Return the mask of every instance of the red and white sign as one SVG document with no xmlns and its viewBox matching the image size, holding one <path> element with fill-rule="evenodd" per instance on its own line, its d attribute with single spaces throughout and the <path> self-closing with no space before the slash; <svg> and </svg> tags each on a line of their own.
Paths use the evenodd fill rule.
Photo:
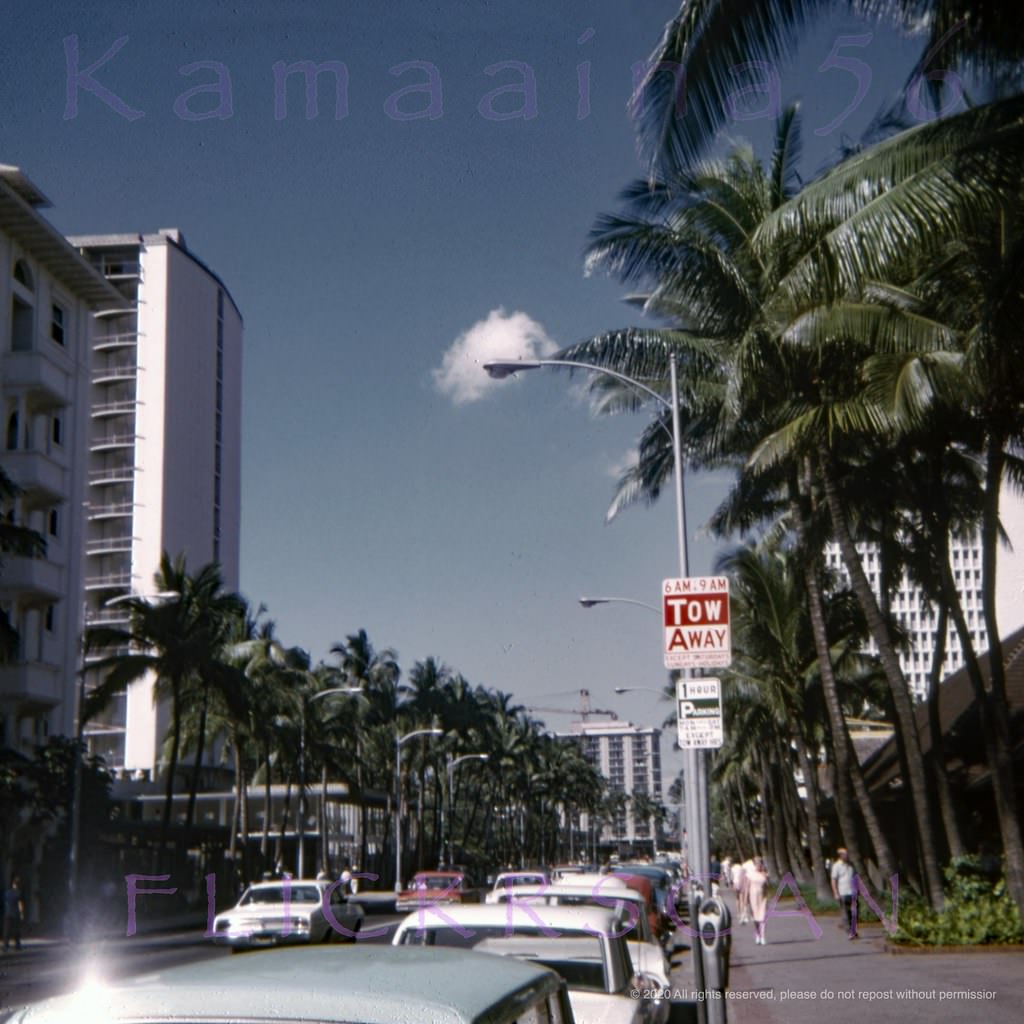
<svg viewBox="0 0 1024 1024">
<path fill-rule="evenodd" d="M 668 669 L 697 667 L 712 668 L 728 667 L 731 662 L 731 639 L 729 605 L 729 580 L 724 575 L 667 579 L 663 581 L 663 620 L 665 635 L 664 665 Z"/>
</svg>

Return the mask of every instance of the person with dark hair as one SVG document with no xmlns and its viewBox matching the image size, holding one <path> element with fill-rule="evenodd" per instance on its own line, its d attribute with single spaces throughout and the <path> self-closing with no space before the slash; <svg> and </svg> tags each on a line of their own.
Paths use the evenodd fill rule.
<svg viewBox="0 0 1024 1024">
<path fill-rule="evenodd" d="M 25 907 L 20 877 L 16 875 L 11 878 L 10 886 L 4 893 L 3 939 L 3 946 L 5 953 L 9 948 L 12 941 L 16 950 L 22 949 L 22 923 L 25 917 Z"/>
</svg>

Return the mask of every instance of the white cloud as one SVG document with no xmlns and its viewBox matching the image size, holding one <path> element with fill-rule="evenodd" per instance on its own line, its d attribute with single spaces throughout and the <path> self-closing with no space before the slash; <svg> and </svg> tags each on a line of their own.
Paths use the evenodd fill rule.
<svg viewBox="0 0 1024 1024">
<path fill-rule="evenodd" d="M 482 367 L 487 361 L 508 360 L 535 360 L 550 356 L 559 348 L 539 323 L 523 312 L 507 313 L 500 307 L 491 311 L 486 318 L 477 322 L 455 339 L 445 353 L 440 367 L 432 371 L 435 385 L 441 393 L 450 397 L 455 404 L 464 404 L 482 399 L 502 383 L 491 379 Z"/>
</svg>

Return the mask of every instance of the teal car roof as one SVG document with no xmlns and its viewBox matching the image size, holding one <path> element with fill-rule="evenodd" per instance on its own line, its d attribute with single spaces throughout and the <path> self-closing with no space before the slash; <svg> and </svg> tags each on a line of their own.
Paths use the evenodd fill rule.
<svg viewBox="0 0 1024 1024">
<path fill-rule="evenodd" d="M 102 1021 L 176 1022 L 199 1021 L 350 1022 L 354 1024 L 498 1024 L 514 1020 L 523 1006 L 543 994 L 557 990 L 561 982 L 553 972 L 528 963 L 459 950 L 358 946 L 343 948 L 267 950 L 238 957 L 222 957 L 102 986 L 95 986 L 32 1006 L 11 1020 L 33 1024 L 91 1024 Z"/>
</svg>

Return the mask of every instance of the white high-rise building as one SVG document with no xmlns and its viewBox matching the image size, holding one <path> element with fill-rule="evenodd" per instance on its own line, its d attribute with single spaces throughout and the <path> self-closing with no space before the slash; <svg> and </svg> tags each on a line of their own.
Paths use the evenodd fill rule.
<svg viewBox="0 0 1024 1024">
<path fill-rule="evenodd" d="M 1001 516 L 1007 542 L 1000 549 L 997 564 L 997 617 L 1003 637 L 1024 625 L 1024 501 L 1004 488 L 1001 497 Z M 926 694 L 937 635 L 936 609 L 928 604 L 922 592 L 904 576 L 891 603 L 891 610 L 908 634 L 908 649 L 900 655 L 901 667 L 914 696 L 923 699 Z M 951 565 L 975 648 L 980 653 L 988 649 L 988 638 L 982 607 L 982 574 L 980 537 L 952 542 L 950 553 Z M 949 623 L 942 679 L 964 665 L 962 646 L 954 625 Z M 878 551 L 873 545 L 859 544 L 858 549 L 865 572 L 876 594 L 880 594 L 880 569 Z M 838 545 L 831 543 L 826 550 L 826 564 L 846 580 L 847 576 Z M 877 651 L 872 642 L 868 649 Z"/>
<path fill-rule="evenodd" d="M 628 797 L 643 795 L 660 804 L 662 797 L 660 730 L 654 727 L 640 727 L 623 721 L 601 722 L 580 721 L 572 724 L 568 733 L 562 734 L 577 741 L 588 761 L 605 777 L 612 792 L 621 793 Z M 610 821 L 604 822 L 598 842 L 655 844 L 657 838 L 653 833 L 651 820 L 635 816 L 632 801 L 627 800 Z M 584 815 L 583 827 L 588 828 L 590 824 Z"/>
<path fill-rule="evenodd" d="M 17 167 L 0 166 L 0 393 L 4 428 L 0 465 L 21 493 L 0 501 L 0 512 L 7 523 L 31 528 L 45 540 L 45 552 L 35 557 L 11 552 L 0 554 L 0 607 L 17 635 L 17 645 L 0 668 L 0 745 L 29 755 L 52 734 L 74 735 L 76 682 L 80 665 L 82 504 L 86 497 L 86 460 L 93 309 L 120 304 L 121 296 L 41 215 L 50 202 Z"/>
<path fill-rule="evenodd" d="M 154 576 L 163 553 L 185 556 L 190 573 L 213 561 L 220 563 L 225 589 L 237 589 L 239 576 L 242 316 L 222 281 L 190 251 L 176 228 L 155 233 L 78 237 L 70 240 L 100 273 L 119 290 L 124 300 L 99 313 L 93 345 L 85 538 L 84 600 L 87 624 L 127 621 L 118 596 L 155 594 Z M 167 707 L 154 705 L 150 680 L 134 684 L 86 729 L 92 751 L 103 756 L 111 767 L 142 776 L 154 773 L 167 723 Z"/>
</svg>

